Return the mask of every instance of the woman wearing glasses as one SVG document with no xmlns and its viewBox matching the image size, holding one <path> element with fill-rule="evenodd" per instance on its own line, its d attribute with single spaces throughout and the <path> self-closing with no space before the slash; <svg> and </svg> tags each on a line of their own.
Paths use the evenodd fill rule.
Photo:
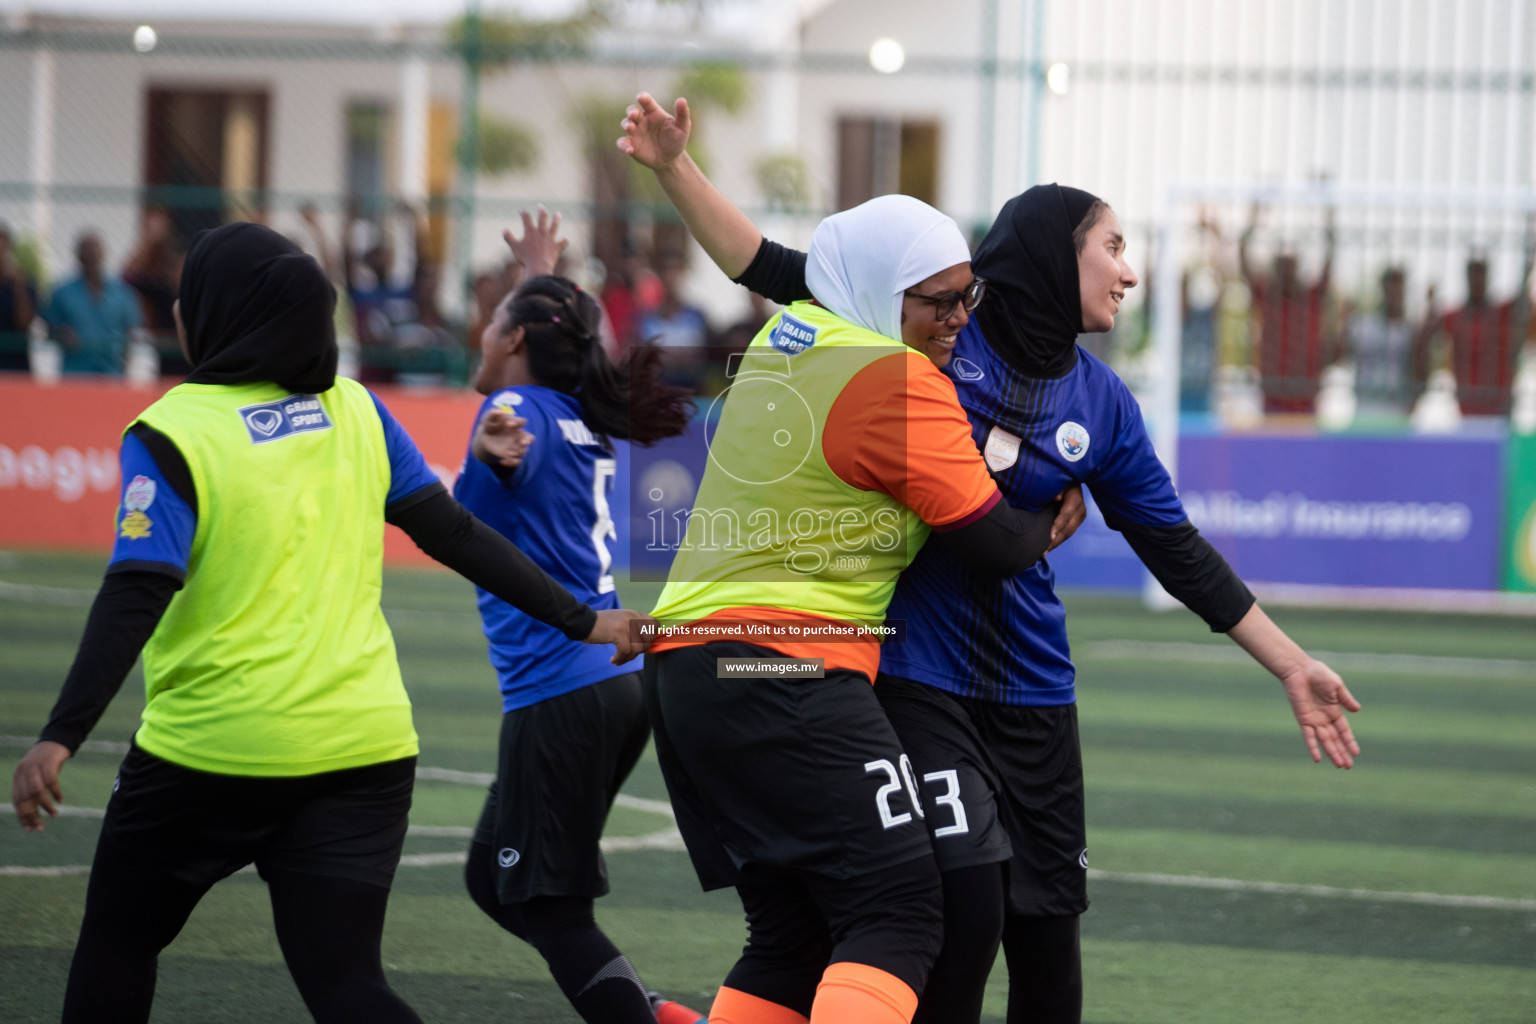
<svg viewBox="0 0 1536 1024">
<path fill-rule="evenodd" d="M 767 324 L 743 353 L 710 434 L 709 460 L 654 615 L 671 632 L 656 638 L 644 684 L 659 760 L 696 871 L 704 888 L 736 887 L 749 924 L 749 944 L 716 996 L 710 1020 L 760 1024 L 903 1024 L 910 1020 L 941 942 L 942 902 L 939 878 L 910 763 L 872 691 L 887 603 L 898 576 L 933 531 L 959 559 L 990 575 L 1022 571 L 1046 550 L 1055 513 L 1048 499 L 1039 512 L 1021 512 L 1003 502 L 974 446 L 952 383 L 938 371 L 981 293 L 970 271 L 968 248 L 953 220 L 911 197 L 885 196 L 822 221 L 814 233 L 806 269 L 820 302 L 795 302 Z"/>
<path fill-rule="evenodd" d="M 1048 1024 L 1080 1021 L 1082 997 L 1078 919 L 1086 907 L 1087 858 L 1074 683 L 1061 603 L 1047 562 L 1003 579 L 986 579 L 930 544 L 901 577 L 887 615 L 907 626 L 906 641 L 883 650 L 876 694 L 921 777 L 945 893 L 945 947 L 935 964 L 915 1021 L 977 1021 L 985 982 L 1001 938 L 1010 972 L 1009 1021 Z M 1010 502 L 1027 508 L 1069 484 L 1088 484 L 1111 527 L 1118 529 L 1165 588 L 1280 679 L 1314 761 L 1325 751 L 1334 765 L 1348 768 L 1359 751 L 1342 711 L 1360 709 L 1337 675 L 1293 643 L 1261 610 L 1239 578 L 1192 526 L 1147 436 L 1135 398 L 1107 366 L 1076 346 L 1078 333 L 1107 331 L 1136 275 L 1124 259 L 1124 238 L 1112 209 L 1087 192 L 1051 185 L 1032 188 L 1006 204 L 973 258 L 991 293 L 976 315 L 943 349 L 945 366 L 996 483 Z M 643 93 L 627 113 L 620 148 L 652 169 L 695 237 L 732 278 L 775 301 L 798 299 L 818 291 L 801 271 L 803 256 L 764 240 L 753 224 L 706 180 L 682 148 L 690 128 L 685 100 L 668 113 Z"/>
</svg>

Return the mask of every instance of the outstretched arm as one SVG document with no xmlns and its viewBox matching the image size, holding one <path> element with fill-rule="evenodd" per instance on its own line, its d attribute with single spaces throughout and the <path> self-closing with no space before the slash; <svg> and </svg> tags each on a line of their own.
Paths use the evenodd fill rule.
<svg viewBox="0 0 1536 1024">
<path fill-rule="evenodd" d="M 1325 752 L 1336 767 L 1349 768 L 1360 751 L 1344 712 L 1357 712 L 1361 706 L 1334 671 L 1309 655 L 1291 639 L 1255 604 L 1228 635 L 1281 681 L 1312 758 L 1317 763 Z"/>
<path fill-rule="evenodd" d="M 616 141 L 618 148 L 655 173 L 657 180 L 691 232 L 715 264 L 731 278 L 737 278 L 749 267 L 762 242 L 762 235 L 749 218 L 708 180 L 684 149 L 692 127 L 687 100 L 679 97 L 671 114 L 644 91 L 628 109 L 622 124 L 625 135 Z"/>
</svg>

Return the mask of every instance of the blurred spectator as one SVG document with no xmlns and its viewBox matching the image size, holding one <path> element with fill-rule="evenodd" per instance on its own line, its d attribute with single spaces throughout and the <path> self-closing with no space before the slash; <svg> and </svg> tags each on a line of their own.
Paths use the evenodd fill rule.
<svg viewBox="0 0 1536 1024">
<path fill-rule="evenodd" d="M 721 339 L 721 346 L 729 353 L 738 353 L 744 351 L 753 339 L 766 324 L 770 316 L 767 300 L 756 292 L 748 291 L 749 307 L 747 316 L 728 327 Z"/>
<path fill-rule="evenodd" d="M 698 390 L 707 363 L 710 340 L 707 320 L 703 312 L 685 301 L 682 291 L 688 266 L 681 252 L 670 250 L 662 254 L 658 263 L 658 273 L 662 288 L 661 300 L 655 307 L 641 316 L 637 328 L 638 340 L 669 350 L 666 357 L 666 382 Z"/>
<path fill-rule="evenodd" d="M 662 300 L 663 289 L 655 274 L 646 266 L 643 257 L 626 244 L 623 257 L 616 267 L 608 268 L 600 298 L 612 326 L 615 338 L 621 351 L 640 339 L 640 321 L 647 311 L 655 308 Z"/>
<path fill-rule="evenodd" d="M 176 243 L 172 220 L 163 208 L 153 207 L 145 210 L 141 218 L 140 236 L 123 269 L 122 278 L 137 294 L 144 325 L 152 335 L 151 340 L 159 354 L 161 372 L 179 376 L 191 372 L 177 340 L 172 309 L 177 298 L 183 257 Z"/>
<path fill-rule="evenodd" d="M 88 230 L 77 240 L 76 253 L 80 274 L 54 289 L 45 316 L 52 334 L 65 347 L 64 373 L 121 374 L 129 331 L 141 325 L 142 319 L 138 297 L 123 280 L 106 275 L 104 246 L 98 234 Z"/>
<path fill-rule="evenodd" d="M 428 229 L 424 212 L 402 209 L 411 218 L 411 271 L 408 284 L 394 284 L 391 277 L 396 257 L 388 233 L 382 233 L 360 257 L 355 248 L 355 232 L 347 230 L 344 251 L 345 276 L 353 309 L 362 365 L 359 380 L 380 384 L 397 380 L 401 351 L 448 347 L 452 342 L 451 333 L 439 322 L 428 324 L 422 321 L 422 298 L 429 298 L 429 316 L 435 316 L 435 292 L 439 278 L 438 269 L 421 249 Z"/>
<path fill-rule="evenodd" d="M 143 324 L 150 332 L 175 339 L 175 327 L 172 308 L 177 298 L 183 256 L 175 247 L 171 220 L 164 209 L 153 207 L 145 210 L 141 218 L 140 235 L 131 254 L 123 266 L 122 279 L 138 294 Z"/>
<path fill-rule="evenodd" d="M 1266 412 L 1312 412 L 1322 368 L 1333 360 L 1327 320 L 1327 306 L 1335 244 L 1334 215 L 1331 206 L 1324 217 L 1324 263 L 1315 281 L 1310 286 L 1300 281 L 1297 254 L 1284 246 L 1274 258 L 1273 270 L 1267 273 L 1254 264 L 1250 249 L 1263 207 L 1255 203 L 1249 223 L 1239 241 L 1239 266 L 1250 290 L 1258 337 L 1255 353 Z"/>
<path fill-rule="evenodd" d="M 1180 411 L 1185 412 L 1208 412 L 1211 407 L 1211 396 L 1216 362 L 1219 310 L 1229 269 L 1222 250 L 1223 241 L 1219 227 L 1209 210 L 1202 209 L 1194 256 L 1185 266 L 1181 282 L 1182 328 L 1180 355 Z"/>
<path fill-rule="evenodd" d="M 1530 321 L 1529 285 L 1536 248 L 1528 233 L 1525 263 L 1514 297 L 1496 304 L 1488 296 L 1488 263 L 1486 257 L 1474 254 L 1466 263 L 1467 296 L 1463 306 L 1445 313 L 1441 323 L 1450 341 L 1452 367 L 1456 380 L 1457 396 L 1462 412 L 1467 415 L 1504 415 L 1508 414 L 1516 362 Z"/>
<path fill-rule="evenodd" d="M 27 332 L 38 308 L 35 284 L 18 261 L 8 226 L 0 222 L 0 370 L 26 371 L 28 367 Z"/>
<path fill-rule="evenodd" d="M 1360 415 L 1405 416 L 1428 374 L 1415 370 L 1415 345 L 1417 332 L 1406 316 L 1406 272 L 1402 266 L 1386 267 L 1380 278 L 1381 292 L 1379 309 L 1345 310 L 1344 319 L 1347 326 L 1348 353 L 1355 365 L 1355 391 Z"/>
</svg>

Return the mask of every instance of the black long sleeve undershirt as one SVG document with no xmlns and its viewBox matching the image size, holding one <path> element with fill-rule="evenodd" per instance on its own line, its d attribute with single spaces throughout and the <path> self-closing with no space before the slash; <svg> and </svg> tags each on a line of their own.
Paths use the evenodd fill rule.
<svg viewBox="0 0 1536 1024">
<path fill-rule="evenodd" d="M 74 751 L 84 741 L 119 690 L 182 582 L 169 572 L 134 569 L 125 571 L 109 571 L 93 603 L 77 654 L 39 740 L 57 742 Z"/>
<path fill-rule="evenodd" d="M 1105 518 L 1110 528 L 1120 531 L 1139 558 L 1167 592 L 1202 618 L 1214 632 L 1225 633 L 1238 623 L 1256 602 L 1255 597 L 1222 556 L 1188 520 L 1176 526 L 1160 527 L 1126 522 L 1106 509 Z"/>
<path fill-rule="evenodd" d="M 936 533 L 951 554 L 972 569 L 999 578 L 1014 575 L 1034 565 L 1049 548 L 1051 527 L 1060 506 L 1059 502 L 1052 502 L 1041 510 L 1032 512 L 1012 507 L 1005 501 L 999 501 L 983 517 L 958 529 Z"/>
<path fill-rule="evenodd" d="M 90 611 L 76 658 L 39 739 L 62 743 L 73 752 L 84 741 L 118 691 L 183 581 L 178 569 L 162 562 L 116 563 L 110 567 Z M 508 540 L 476 518 L 439 484 L 430 485 L 385 509 L 385 520 L 405 531 L 424 552 L 530 616 L 555 627 L 575 641 L 589 636 L 596 622 L 596 611 L 578 600 Z"/>
<path fill-rule="evenodd" d="M 597 612 L 577 599 L 503 535 L 480 521 L 437 483 L 386 509 L 386 520 L 406 532 L 423 552 L 531 617 L 556 628 L 573 641 L 586 639 L 596 624 Z"/>
<path fill-rule="evenodd" d="M 785 247 L 764 237 L 753 259 L 743 273 L 732 280 L 776 303 L 787 305 L 795 301 L 813 299 L 806 282 L 806 253 Z"/>
</svg>

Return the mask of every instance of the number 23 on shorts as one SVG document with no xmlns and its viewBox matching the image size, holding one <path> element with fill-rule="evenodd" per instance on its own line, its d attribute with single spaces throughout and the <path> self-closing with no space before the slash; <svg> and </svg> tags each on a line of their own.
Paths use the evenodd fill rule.
<svg viewBox="0 0 1536 1024">
<path fill-rule="evenodd" d="M 911 805 L 921 819 L 926 817 L 918 792 L 913 768 L 907 754 L 901 754 L 899 768 L 886 758 L 867 762 L 864 767 L 866 774 L 884 773 L 887 780 L 876 793 L 875 802 L 884 829 L 892 829 L 913 820 L 908 812 L 894 813 L 890 803 L 892 796 L 905 789 Z M 924 774 L 924 783 L 943 785 L 944 789 L 934 797 L 935 805 L 948 811 L 952 819 L 949 823 L 933 829 L 934 838 L 963 834 L 970 830 L 964 806 L 960 798 L 959 774 L 955 769 L 948 769 Z"/>
</svg>

